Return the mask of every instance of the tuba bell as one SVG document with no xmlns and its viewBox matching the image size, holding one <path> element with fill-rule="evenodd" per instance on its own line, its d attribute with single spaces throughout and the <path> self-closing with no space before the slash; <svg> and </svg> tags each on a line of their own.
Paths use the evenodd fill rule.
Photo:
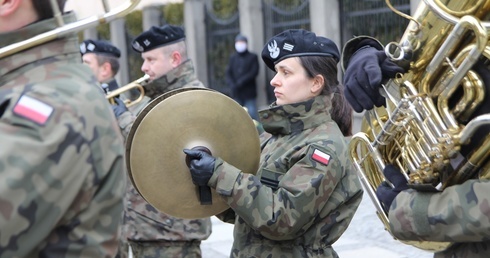
<svg viewBox="0 0 490 258">
<path fill-rule="evenodd" d="M 466 180 L 474 178 L 487 178 L 490 165 L 490 135 L 487 128 L 490 123 L 490 114 L 478 112 L 478 108 L 483 101 L 490 83 L 482 78 L 481 74 L 473 69 L 476 62 L 490 57 L 490 47 L 488 41 L 490 22 L 483 21 L 490 13 L 490 1 L 482 0 L 424 0 L 419 5 L 400 41 L 388 44 L 385 48 L 387 56 L 409 70 L 382 85 L 381 93 L 386 97 L 386 107 L 380 107 L 365 112 L 361 127 L 361 131 L 353 136 L 349 146 L 351 158 L 366 191 L 375 205 L 378 216 L 384 225 L 386 230 L 390 231 L 389 220 L 375 194 L 376 189 L 385 179 L 382 173 L 386 163 L 394 165 L 407 177 L 409 187 L 419 191 L 441 191 L 449 186 L 462 183 Z M 452 242 L 401 241 L 421 249 L 434 252 L 446 250 Z M 481 136 L 481 130 L 487 130 L 479 140 L 474 137 L 477 131 Z M 471 145 L 471 149 L 465 157 L 461 151 Z M 396 13 L 390 2 L 386 0 L 387 5 Z"/>
</svg>

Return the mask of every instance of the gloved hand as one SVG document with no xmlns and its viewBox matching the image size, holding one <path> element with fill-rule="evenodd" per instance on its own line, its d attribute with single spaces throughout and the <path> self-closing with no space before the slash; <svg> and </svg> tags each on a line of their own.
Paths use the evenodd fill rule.
<svg viewBox="0 0 490 258">
<path fill-rule="evenodd" d="M 127 108 L 123 101 L 119 98 L 114 98 L 116 103 L 113 105 L 112 106 L 113 111 L 116 117 L 117 118 L 125 112 L 129 110 Z"/>
<path fill-rule="evenodd" d="M 388 212 L 393 201 L 400 192 L 404 190 L 408 189 L 406 177 L 398 170 L 398 168 L 390 164 L 385 167 L 383 173 L 387 180 L 393 184 L 394 188 L 393 188 L 385 181 L 377 188 L 376 195 L 378 199 L 382 204 L 384 208 L 385 212 Z"/>
<path fill-rule="evenodd" d="M 364 110 L 370 110 L 375 106 L 379 107 L 385 104 L 385 99 L 379 92 L 379 88 L 384 80 L 395 77 L 396 73 L 403 73 L 404 69 L 397 65 L 388 58 L 383 50 L 377 50 L 376 48 L 368 46 L 364 46 L 354 53 L 350 60 L 345 72 L 344 81 L 344 93 L 346 98 L 356 112 L 361 112 Z"/>
<path fill-rule="evenodd" d="M 192 179 L 193 183 L 198 186 L 207 186 L 208 182 L 214 173 L 214 169 L 216 158 L 210 155 L 206 152 L 199 150 L 195 150 L 183 149 L 184 153 L 188 155 L 191 159 L 189 166 Z"/>
</svg>

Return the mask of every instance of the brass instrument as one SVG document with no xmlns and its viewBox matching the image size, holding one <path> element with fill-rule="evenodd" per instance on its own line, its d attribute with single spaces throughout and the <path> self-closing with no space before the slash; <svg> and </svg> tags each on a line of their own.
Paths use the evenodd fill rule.
<svg viewBox="0 0 490 258">
<path fill-rule="evenodd" d="M 125 100 L 125 103 L 126 107 L 130 107 L 139 102 L 144 98 L 145 94 L 144 85 L 148 84 L 150 77 L 149 75 L 145 74 L 144 76 L 130 83 L 115 90 L 110 92 L 106 95 L 106 99 L 108 99 L 111 104 L 115 104 L 114 98 L 123 93 L 129 91 L 133 89 L 137 89 L 138 90 L 140 94 L 137 99 L 133 100 Z"/>
<path fill-rule="evenodd" d="M 407 178 L 410 187 L 420 191 L 440 191 L 449 186 L 462 183 L 469 178 L 487 178 L 490 165 L 490 137 L 488 132 L 480 139 L 472 138 L 476 130 L 490 124 L 490 114 L 483 114 L 476 116 L 475 112 L 485 97 L 485 85 L 481 76 L 471 68 L 482 57 L 489 59 L 490 49 L 488 42 L 490 23 L 480 19 L 486 19 L 490 13 L 490 1 L 482 0 L 423 0 L 418 7 L 399 43 L 389 43 L 384 50 L 389 58 L 408 68 L 408 72 L 399 75 L 385 84 L 380 92 L 386 97 L 386 106 L 366 111 L 361 127 L 361 131 L 353 136 L 349 146 L 351 158 L 359 174 L 360 180 L 376 207 L 378 216 L 384 224 L 386 230 L 390 231 L 389 220 L 376 196 L 375 190 L 385 179 L 382 172 L 386 164 L 394 164 Z M 452 243 L 448 242 L 402 241 L 418 248 L 435 252 L 447 249 Z M 471 139 L 476 142 L 470 144 L 477 146 L 464 158 L 460 152 L 461 147 L 469 144 Z M 386 0 L 387 5 L 396 12 L 390 2 Z"/>
<path fill-rule="evenodd" d="M 104 14 L 100 16 L 95 15 L 67 24 L 66 25 L 61 17 L 61 11 L 57 1 L 50 1 L 53 10 L 54 16 L 56 19 L 58 27 L 54 29 L 25 40 L 0 48 L 0 59 L 13 54 L 30 48 L 56 39 L 57 38 L 99 25 L 99 24 L 108 23 L 114 20 L 125 16 L 136 7 L 140 0 L 128 0 L 109 11 L 107 0 L 102 0 L 104 8 Z"/>
</svg>

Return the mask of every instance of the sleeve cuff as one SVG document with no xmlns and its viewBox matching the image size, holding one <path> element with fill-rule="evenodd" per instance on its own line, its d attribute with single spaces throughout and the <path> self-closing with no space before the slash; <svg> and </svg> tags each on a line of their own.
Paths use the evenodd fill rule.
<svg viewBox="0 0 490 258">
<path fill-rule="evenodd" d="M 241 171 L 233 166 L 225 162 L 221 158 L 217 158 L 215 164 L 215 171 L 212 176 L 208 182 L 208 186 L 215 188 L 217 193 L 221 195 L 227 196 L 231 196 L 233 189 L 238 178 L 241 174 Z"/>
<path fill-rule="evenodd" d="M 391 229 L 395 236 L 404 239 L 398 234 L 409 233 L 406 231 L 412 231 L 413 235 L 425 236 L 431 233 L 431 227 L 428 220 L 428 212 L 430 200 L 430 194 L 425 194 L 413 190 L 409 191 L 403 191 L 399 194 L 398 194 L 390 208 L 389 217 Z"/>
</svg>

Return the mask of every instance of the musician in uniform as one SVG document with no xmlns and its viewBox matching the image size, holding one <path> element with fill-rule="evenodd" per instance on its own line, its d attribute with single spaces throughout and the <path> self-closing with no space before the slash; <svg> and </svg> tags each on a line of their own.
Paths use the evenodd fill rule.
<svg viewBox="0 0 490 258">
<path fill-rule="evenodd" d="M 5 48 L 26 39 L 32 38 L 58 27 L 49 0 L 11 0 L 0 2 L 0 208 L 0 257 L 114 257 L 117 251 L 119 230 L 125 184 L 123 169 L 123 139 L 118 129 L 116 120 L 102 90 L 97 85 L 90 69 L 81 63 L 76 33 L 39 43 L 30 44 L 24 49 L 1 53 Z M 67 24 L 76 20 L 73 13 L 68 13 L 61 16 Z M 64 9 L 65 1 L 58 0 L 59 8 Z"/>
<path fill-rule="evenodd" d="M 447 249 L 435 253 L 434 257 L 440 258 L 445 257 L 490 257 L 490 181 L 486 179 L 470 179 L 459 184 L 447 187 L 443 191 L 427 192 L 409 189 L 406 179 L 396 166 L 388 164 L 383 172 L 386 178 L 392 183 L 394 187 L 382 184 L 378 187 L 376 193 L 377 197 L 384 207 L 388 215 L 390 223 L 390 232 L 399 240 L 431 241 L 442 242 L 453 242 Z M 372 109 L 376 106 L 380 107 L 385 104 L 385 98 L 378 92 L 382 82 L 390 78 L 394 78 L 396 74 L 406 72 L 403 68 L 397 65 L 386 56 L 383 46 L 376 39 L 365 36 L 361 36 L 352 39 L 345 45 L 342 64 L 345 71 L 344 83 L 346 97 L 356 112 Z M 472 118 L 490 112 L 489 98 L 490 74 L 486 66 L 486 61 L 483 57 L 472 69 L 481 77 L 487 89 L 483 103 L 474 113 Z M 475 145 L 469 144 L 461 148 L 461 155 L 451 161 L 451 163 L 458 162 L 469 154 Z M 488 135 L 488 127 L 483 129 L 477 136 Z M 473 137 L 472 142 L 477 142 L 477 138 Z"/>
<path fill-rule="evenodd" d="M 89 66 L 93 72 L 97 80 L 106 93 L 116 90 L 119 86 L 115 78 L 115 77 L 119 70 L 120 65 L 119 60 L 121 53 L 119 49 L 110 43 L 104 40 L 95 40 L 89 39 L 83 41 L 80 45 L 80 52 L 82 56 L 83 63 Z"/>
<path fill-rule="evenodd" d="M 123 225 L 123 239 L 128 241 L 136 257 L 184 257 L 188 258 L 201 257 L 200 241 L 207 239 L 211 233 L 211 218 L 195 219 L 184 219 L 173 217 L 159 211 L 142 198 L 132 184 L 128 184 L 128 189 L 126 195 L 126 202 Z M 154 26 L 136 37 L 132 43 L 132 48 L 141 54 L 144 61 L 141 68 L 144 73 L 150 76 L 150 83 L 145 86 L 145 95 L 144 100 L 131 107 L 131 113 L 121 101 L 117 99 L 118 105 L 113 106 L 114 112 L 118 118 L 119 124 L 124 135 L 128 134 L 137 114 L 153 99 L 165 93 L 175 89 L 193 87 L 204 88 L 203 84 L 197 79 L 192 62 L 187 55 L 184 30 L 180 27 L 171 25 L 165 25 L 161 27 Z M 122 252 L 127 249 L 123 245 Z"/>
<path fill-rule="evenodd" d="M 245 173 L 218 157 L 214 157 L 200 150 L 183 150 L 191 159 L 190 172 L 194 185 L 213 187 L 230 208 L 217 216 L 224 221 L 234 223 L 234 240 L 230 257 L 339 257 L 332 246 L 347 228 L 361 201 L 363 191 L 348 156 L 348 145 L 345 136 L 350 135 L 352 111 L 342 94 L 342 87 L 337 80 L 337 66 L 340 56 L 337 46 L 329 39 L 305 30 L 287 30 L 271 38 L 262 51 L 262 59 L 268 67 L 277 72 L 271 83 L 277 99 L 270 107 L 259 112 L 259 117 L 265 131 L 260 137 L 261 153 L 259 168 L 255 175 Z"/>
</svg>

